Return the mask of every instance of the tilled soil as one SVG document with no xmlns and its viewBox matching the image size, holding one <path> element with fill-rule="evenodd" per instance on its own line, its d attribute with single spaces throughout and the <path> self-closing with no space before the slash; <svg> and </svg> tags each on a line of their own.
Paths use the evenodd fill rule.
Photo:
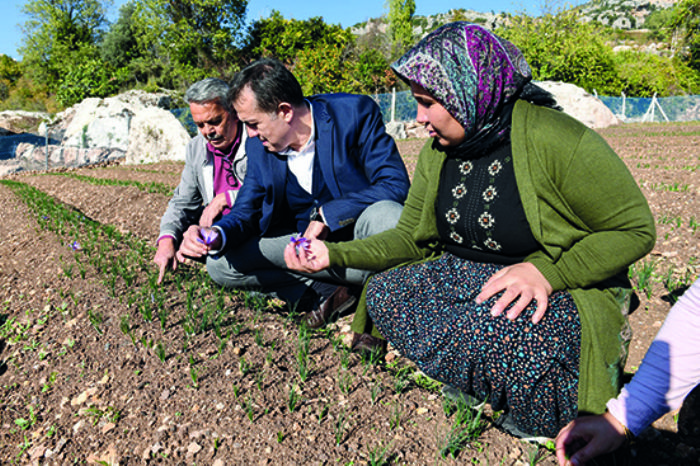
<svg viewBox="0 0 700 466">
<path fill-rule="evenodd" d="M 489 422 L 498 416 L 486 409 L 484 431 L 452 457 L 440 455 L 455 416 L 447 417 L 438 386 L 416 372 L 412 364 L 393 351 L 380 363 L 372 364 L 347 351 L 350 315 L 309 338 L 308 375 L 304 376 L 299 361 L 303 332 L 294 313 L 278 303 L 261 302 L 242 292 L 220 292 L 203 278 L 201 266 L 195 264 L 168 276 L 161 295 L 148 286 L 154 271 L 133 266 L 137 273 L 134 282 L 109 281 L 110 266 L 94 266 L 70 233 L 54 233 L 43 226 L 59 220 L 34 214 L 9 186 L 0 185 L 0 292 L 1 358 L 0 461 L 4 464 L 390 464 L 556 464 L 552 452 L 505 435 Z M 657 222 L 658 241 L 653 252 L 633 267 L 633 281 L 640 286 L 640 307 L 629 317 L 635 333 L 626 370 L 633 374 L 670 307 L 673 298 L 699 275 L 697 227 L 700 222 L 700 124 L 623 125 L 600 131 L 629 167 L 648 199 Z M 35 188 L 103 225 L 110 225 L 152 246 L 169 197 L 130 186 L 108 186 L 56 174 L 28 174 L 11 177 Z M 698 464 L 700 441 L 699 403 L 690 399 L 679 413 L 667 414 L 630 449 L 597 464 Z M 68 171 L 93 178 L 158 183 L 175 187 L 183 164 L 163 163 L 149 166 L 116 166 Z M 222 325 L 188 333 L 185 329 L 192 313 L 203 316 L 210 301 L 216 301 Z M 140 299 L 150 293 L 151 302 L 163 295 L 168 314 L 166 323 L 145 320 Z M 411 173 L 423 140 L 400 141 L 399 148 Z M 649 289 L 639 283 L 644 264 L 651 275 Z M 188 283 L 205 283 L 190 291 Z M 195 293 L 201 301 L 187 298 Z"/>
</svg>

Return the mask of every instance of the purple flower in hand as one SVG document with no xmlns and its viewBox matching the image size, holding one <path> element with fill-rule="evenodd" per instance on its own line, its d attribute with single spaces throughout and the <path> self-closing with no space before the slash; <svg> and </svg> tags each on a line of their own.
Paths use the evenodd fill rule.
<svg viewBox="0 0 700 466">
<path fill-rule="evenodd" d="M 302 233 L 298 233 L 291 237 L 290 241 L 294 245 L 297 255 L 299 255 L 303 252 L 306 256 L 310 251 L 310 241 L 306 238 L 300 235 Z"/>
<path fill-rule="evenodd" d="M 199 241 L 209 247 L 219 236 L 218 230 L 210 229 L 200 228 L 199 232 L 202 239 L 198 238 L 198 242 Z"/>
</svg>

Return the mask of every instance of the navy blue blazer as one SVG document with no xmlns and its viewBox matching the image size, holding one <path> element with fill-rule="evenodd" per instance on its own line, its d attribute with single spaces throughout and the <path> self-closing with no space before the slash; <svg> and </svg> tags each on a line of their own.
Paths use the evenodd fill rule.
<svg viewBox="0 0 700 466">
<path fill-rule="evenodd" d="M 332 194 L 333 200 L 322 205 L 324 217 L 331 231 L 353 224 L 366 207 L 382 200 L 392 200 L 404 204 L 410 184 L 406 169 L 392 138 L 386 133 L 380 110 L 374 101 L 367 96 L 344 94 L 327 94 L 307 98 L 312 104 L 316 136 L 315 149 L 325 183 Z M 273 228 L 286 227 L 275 223 L 277 219 L 288 218 L 286 195 L 287 158 L 267 150 L 257 137 L 247 139 L 248 168 L 246 178 L 230 213 L 213 225 L 223 230 L 226 240 L 225 249 L 230 249 L 255 236 L 263 236 Z M 288 229 L 295 230 L 297 226 L 291 222 Z"/>
</svg>

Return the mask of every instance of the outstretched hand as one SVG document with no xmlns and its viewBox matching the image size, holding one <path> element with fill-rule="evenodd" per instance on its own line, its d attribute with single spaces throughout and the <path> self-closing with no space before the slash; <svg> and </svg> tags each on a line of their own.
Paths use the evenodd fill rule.
<svg viewBox="0 0 700 466">
<path fill-rule="evenodd" d="M 556 455 L 560 466 L 580 466 L 600 455 L 612 452 L 622 446 L 625 440 L 625 428 L 608 412 L 602 415 L 582 417 L 571 422 L 558 433 L 556 440 Z"/>
<path fill-rule="evenodd" d="M 158 241 L 158 246 L 153 262 L 159 266 L 159 275 L 157 280 L 157 284 L 161 284 L 163 280 L 166 270 L 170 268 L 174 273 L 177 269 L 178 262 L 175 258 L 176 255 L 175 242 L 172 237 L 164 237 Z"/>
<path fill-rule="evenodd" d="M 316 273 L 329 267 L 329 258 L 328 249 L 324 242 L 316 239 L 311 240 L 306 240 L 305 247 L 298 247 L 293 241 L 285 247 L 284 256 L 287 267 L 292 270 L 308 273 Z"/>
<path fill-rule="evenodd" d="M 531 321 L 536 324 L 543 318 L 547 308 L 548 298 L 552 291 L 551 285 L 538 269 L 532 263 L 524 262 L 506 267 L 495 273 L 485 284 L 475 301 L 480 304 L 503 290 L 503 295 L 496 301 L 491 310 L 492 316 L 499 316 L 513 302 L 513 306 L 506 312 L 506 317 L 511 320 L 516 319 L 525 308 L 530 304 L 533 299 L 537 301 L 537 307 Z"/>
</svg>

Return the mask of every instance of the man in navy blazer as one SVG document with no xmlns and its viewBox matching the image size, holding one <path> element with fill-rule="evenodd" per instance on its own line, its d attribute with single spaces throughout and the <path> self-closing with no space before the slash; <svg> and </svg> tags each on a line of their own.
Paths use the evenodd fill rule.
<svg viewBox="0 0 700 466">
<path fill-rule="evenodd" d="M 343 94 L 321 95 L 305 98 L 296 79 L 278 60 L 262 59 L 241 70 L 230 84 L 229 99 L 247 130 L 248 173 L 231 212 L 215 223 L 212 230 L 193 228 L 187 231 L 181 249 L 184 254 L 195 257 L 207 256 L 207 271 L 216 282 L 229 287 L 247 287 L 260 288 L 308 308 L 307 325 L 316 328 L 324 325 L 332 315 L 350 309 L 368 272 L 352 269 L 332 270 L 306 276 L 288 270 L 284 260 L 284 249 L 293 233 L 301 233 L 304 237 L 343 241 L 369 236 L 396 226 L 410 184 L 405 167 L 393 140 L 385 131 L 381 113 L 372 99 L 366 96 Z M 354 337 L 355 350 L 369 350 L 383 343 L 366 334 Z"/>
</svg>

